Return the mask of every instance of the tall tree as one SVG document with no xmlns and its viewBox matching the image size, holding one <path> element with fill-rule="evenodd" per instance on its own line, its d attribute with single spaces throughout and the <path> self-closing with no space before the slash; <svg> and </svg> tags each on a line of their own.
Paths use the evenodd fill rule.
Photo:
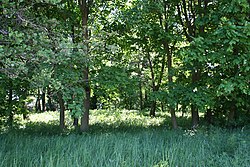
<svg viewBox="0 0 250 167">
<path fill-rule="evenodd" d="M 83 115 L 81 119 L 81 123 L 80 130 L 83 132 L 88 130 L 89 128 L 89 118 L 90 100 L 90 92 L 89 73 L 89 68 L 88 64 L 85 64 L 85 67 L 83 73 L 84 86 L 85 92 L 84 107 L 84 111 Z M 86 1 L 88 0 L 80 0 L 78 1 L 82 19 L 83 37 L 83 41 L 86 47 L 86 56 L 88 56 L 89 48 L 88 39 L 89 41 L 89 36 L 88 21 L 90 9 L 93 2 L 92 0 Z"/>
<path fill-rule="evenodd" d="M 188 43 L 192 42 L 194 38 L 201 36 L 204 36 L 205 30 L 207 28 L 205 23 L 204 20 L 207 19 L 208 10 L 208 6 L 209 0 L 203 0 L 205 1 L 197 0 L 189 0 L 191 1 L 184 0 L 180 0 L 178 4 L 177 3 L 177 8 L 180 24 L 182 26 L 183 32 L 186 38 Z M 201 78 L 201 75 L 202 65 L 197 62 L 193 62 L 193 66 L 191 72 L 191 84 L 193 88 L 197 87 L 198 83 Z M 196 127 L 198 125 L 199 121 L 199 113 L 197 105 L 193 102 L 191 100 L 192 127 Z M 213 5 L 213 2 L 210 2 L 210 5 Z"/>
</svg>

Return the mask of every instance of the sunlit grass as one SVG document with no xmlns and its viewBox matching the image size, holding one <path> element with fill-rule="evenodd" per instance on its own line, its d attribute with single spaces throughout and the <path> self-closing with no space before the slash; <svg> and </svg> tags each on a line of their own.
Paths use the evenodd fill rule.
<svg viewBox="0 0 250 167">
<path fill-rule="evenodd" d="M 43 122 L 47 123 L 51 121 L 55 121 L 58 120 L 59 116 L 59 113 L 57 112 L 45 112 L 41 113 L 36 113 L 32 114 L 29 116 L 29 120 L 33 122 Z"/>
<path fill-rule="evenodd" d="M 159 112 L 156 117 L 152 117 L 148 116 L 148 112 L 140 112 L 136 110 L 128 111 L 130 110 L 90 110 L 90 127 L 97 127 L 99 128 L 103 127 L 108 128 L 106 127 L 112 128 L 131 127 L 140 127 L 145 128 L 165 126 L 166 127 L 171 128 L 171 123 L 170 114 L 167 112 Z M 50 112 L 36 113 L 29 114 L 29 116 L 27 120 L 22 119 L 22 115 L 15 115 L 15 119 L 18 124 L 20 128 L 25 128 L 27 124 L 46 124 L 56 126 L 54 125 L 59 125 L 59 112 L 49 111 Z M 178 118 L 178 122 L 180 127 L 187 127 L 191 124 L 190 119 L 190 114 L 186 114 L 182 118 L 182 113 L 178 112 L 176 114 Z M 65 123 L 68 129 L 73 129 L 72 123 L 72 119 L 69 111 L 66 111 L 66 116 Z"/>
<path fill-rule="evenodd" d="M 167 126 L 170 128 L 171 124 L 170 123 L 170 116 L 166 113 L 160 113 L 157 117 L 153 118 L 137 111 L 136 110 L 132 111 L 124 110 L 90 110 L 90 125 L 91 131 L 104 131 L 117 129 L 118 131 L 122 129 L 127 129 L 131 130 L 136 129 L 143 128 L 160 127 Z M 31 125 L 42 125 L 59 126 L 59 112 L 44 112 L 42 113 L 34 113 L 29 115 L 28 119 L 24 120 L 21 115 L 15 115 L 15 119 L 17 123 L 17 128 L 25 129 Z M 73 130 L 72 119 L 69 111 L 66 111 L 66 115 L 65 122 L 67 130 Z"/>
</svg>

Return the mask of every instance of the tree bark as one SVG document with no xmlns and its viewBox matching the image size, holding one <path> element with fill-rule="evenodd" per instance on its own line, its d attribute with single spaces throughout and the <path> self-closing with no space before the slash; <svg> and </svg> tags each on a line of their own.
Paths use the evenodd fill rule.
<svg viewBox="0 0 250 167">
<path fill-rule="evenodd" d="M 193 103 L 191 106 L 192 123 L 192 127 L 194 128 L 198 126 L 199 120 L 199 116 L 198 109 Z"/>
<path fill-rule="evenodd" d="M 151 103 L 150 116 L 153 117 L 157 116 L 156 115 L 156 101 L 155 100 L 152 102 Z"/>
<path fill-rule="evenodd" d="M 45 88 L 42 89 L 42 94 L 41 98 L 42 102 L 42 112 L 45 112 L 46 108 L 45 105 Z"/>
<path fill-rule="evenodd" d="M 139 101 L 140 108 L 140 111 L 142 111 L 143 107 L 143 98 L 142 87 L 142 83 L 140 79 L 139 84 L 139 92 L 140 90 L 139 95 L 139 99 L 140 103 Z"/>
<path fill-rule="evenodd" d="M 167 64 L 168 70 L 168 77 L 169 89 L 171 93 L 173 89 L 173 80 L 172 65 L 172 51 L 171 53 L 169 45 L 166 41 L 164 44 L 164 48 L 167 54 L 167 62 L 168 66 Z M 177 129 L 178 128 L 175 112 L 174 106 L 173 108 L 170 103 L 169 108 L 171 116 L 172 125 L 173 129 Z"/>
<path fill-rule="evenodd" d="M 145 96 L 144 98 L 143 109 L 150 107 L 149 106 L 148 104 L 149 104 L 148 100 L 149 102 L 148 96 L 148 92 L 146 88 L 145 90 Z"/>
<path fill-rule="evenodd" d="M 12 82 L 10 78 L 9 84 L 10 82 L 9 86 L 10 85 L 8 97 L 8 115 L 9 115 L 8 119 L 8 123 L 11 127 L 13 124 L 13 119 L 14 115 L 13 110 L 13 102 L 12 97 L 13 97 Z"/>
<path fill-rule="evenodd" d="M 48 85 L 47 90 L 48 103 L 48 107 L 47 110 L 54 111 L 56 110 L 56 108 L 52 103 L 52 93 L 50 88 Z"/>
<path fill-rule="evenodd" d="M 76 127 L 78 127 L 78 123 L 79 119 L 77 118 L 73 118 L 73 125 Z"/>
<path fill-rule="evenodd" d="M 212 124 L 212 110 L 210 109 L 208 109 L 205 114 L 205 119 L 206 121 L 209 125 Z"/>
<path fill-rule="evenodd" d="M 155 92 L 156 90 L 155 76 L 153 68 L 153 64 L 151 59 L 150 57 L 150 53 L 147 53 L 147 58 L 149 63 L 151 75 L 152 85 L 152 92 Z M 151 103 L 150 113 L 148 114 L 152 117 L 155 117 L 156 107 L 156 102 L 154 99 Z"/>
<path fill-rule="evenodd" d="M 164 112 L 165 112 L 164 108 L 165 108 L 164 104 L 165 103 L 161 102 L 161 111 Z"/>
<path fill-rule="evenodd" d="M 62 94 L 60 93 L 58 93 L 58 98 L 60 109 L 60 129 L 63 129 L 61 130 L 65 129 L 65 108 L 64 101 L 62 97 Z"/>
<path fill-rule="evenodd" d="M 163 57 L 161 63 L 161 69 L 159 75 L 159 77 L 157 81 L 156 80 L 155 74 L 154 67 L 152 60 L 151 60 L 149 52 L 147 54 L 147 58 L 149 63 L 151 75 L 152 85 L 152 91 L 153 93 L 159 90 L 159 89 L 161 85 L 164 72 L 165 68 L 166 55 L 163 55 Z M 155 117 L 156 113 L 155 115 L 156 109 L 156 100 L 152 100 L 151 105 L 150 116 Z"/>
<path fill-rule="evenodd" d="M 84 100 L 84 113 L 81 119 L 81 123 L 80 130 L 81 132 L 85 132 L 89 130 L 89 117 L 90 101 L 90 90 L 89 83 L 86 83 L 85 88 L 85 92 L 86 96 Z M 88 75 L 88 72 L 83 73 L 86 75 Z M 85 79 L 89 77 L 87 76 L 84 77 Z"/>
<path fill-rule="evenodd" d="M 86 95 L 84 101 L 84 111 L 83 115 L 81 119 L 81 123 L 80 130 L 82 132 L 88 131 L 89 129 L 89 117 L 90 99 L 90 93 L 89 74 L 89 69 L 88 65 L 86 65 L 84 70 L 83 71 L 84 78 L 83 78 L 85 83 L 84 84 L 85 93 Z M 86 51 L 86 55 L 88 58 L 88 48 L 89 50 L 88 42 L 89 38 L 88 29 L 88 22 L 89 8 L 92 3 L 92 1 L 90 0 L 78 0 L 81 13 L 82 21 L 83 35 L 83 39 L 87 49 Z"/>
<path fill-rule="evenodd" d="M 40 91 L 38 88 L 37 100 L 36 101 L 36 106 L 35 104 L 36 108 L 35 106 L 36 110 L 36 111 L 40 112 L 41 110 L 40 96 Z"/>
<path fill-rule="evenodd" d="M 74 126 L 76 131 L 79 130 L 79 118 L 74 117 L 73 120 L 73 126 Z M 75 45 L 76 41 L 75 30 L 75 28 L 73 24 L 71 28 L 72 30 L 72 35 L 71 33 L 72 41 Z M 74 47 L 73 52 L 76 52 L 78 50 L 75 48 Z M 70 6 L 69 3 L 68 6 Z M 73 96 L 72 99 L 74 98 Z"/>
<path fill-rule="evenodd" d="M 236 116 L 235 112 L 236 114 L 236 109 L 234 108 L 237 108 L 233 105 L 235 104 L 233 104 L 230 109 L 228 116 L 228 121 L 231 125 L 235 120 L 235 114 Z"/>
<path fill-rule="evenodd" d="M 143 98 L 142 87 L 142 83 L 141 76 L 142 70 L 140 66 L 140 59 L 138 62 L 138 67 L 139 73 L 138 71 L 139 83 L 139 99 L 140 111 L 142 111 L 143 107 Z"/>
<path fill-rule="evenodd" d="M 197 127 L 199 122 L 199 113 L 198 108 L 195 104 L 191 104 L 191 108 L 192 122 L 192 127 Z M 200 72 L 198 69 L 197 71 L 193 70 L 192 75 L 192 83 L 195 84 L 200 80 Z"/>
<path fill-rule="evenodd" d="M 173 129 L 177 129 L 178 127 L 176 116 L 175 111 L 173 107 L 170 107 L 170 111 L 172 124 Z"/>
</svg>

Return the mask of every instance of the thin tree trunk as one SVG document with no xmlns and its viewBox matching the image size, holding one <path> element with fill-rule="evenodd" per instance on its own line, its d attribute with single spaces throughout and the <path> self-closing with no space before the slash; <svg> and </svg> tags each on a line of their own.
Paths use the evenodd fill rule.
<svg viewBox="0 0 250 167">
<path fill-rule="evenodd" d="M 73 118 L 73 124 L 76 128 L 77 127 L 79 126 L 79 122 L 78 124 L 79 120 L 78 118 Z"/>
<path fill-rule="evenodd" d="M 42 110 L 44 113 L 46 109 L 45 104 L 45 88 L 42 89 L 42 94 L 41 98 L 42 102 Z"/>
<path fill-rule="evenodd" d="M 138 66 L 139 74 L 138 72 L 139 80 L 139 99 L 140 111 L 142 111 L 143 107 L 143 97 L 142 88 L 141 73 L 142 71 L 140 67 L 140 61 L 138 61 Z"/>
<path fill-rule="evenodd" d="M 73 119 L 73 125 L 75 128 L 75 130 L 79 130 L 79 119 L 75 117 Z M 72 30 L 72 41 L 75 45 L 76 42 L 75 33 L 75 28 L 73 24 L 71 28 Z M 75 48 L 74 47 L 73 52 L 76 52 L 78 50 Z M 69 3 L 68 6 L 70 6 Z M 73 96 L 72 99 L 74 98 Z"/>
<path fill-rule="evenodd" d="M 155 100 L 151 102 L 150 116 L 153 117 L 157 116 L 156 115 L 156 101 Z"/>
<path fill-rule="evenodd" d="M 74 129 L 78 131 L 79 129 L 79 118 L 74 117 L 73 120 L 73 126 L 76 128 Z M 73 24 L 72 27 L 72 40 L 75 45 L 76 42 L 75 33 L 75 29 Z M 77 51 L 76 47 L 75 49 L 74 47 L 73 52 Z M 72 98 L 74 98 L 73 96 Z"/>
<path fill-rule="evenodd" d="M 161 102 L 161 111 L 164 112 L 165 111 L 164 108 L 164 104 L 165 103 Z"/>
<path fill-rule="evenodd" d="M 212 122 L 212 111 L 213 110 L 209 109 L 206 111 L 205 118 L 206 122 L 209 124 L 213 123 Z"/>
<path fill-rule="evenodd" d="M 139 92 L 140 90 L 139 94 L 140 106 L 140 111 L 142 111 L 143 107 L 143 97 L 142 88 L 142 84 L 140 80 L 139 82 Z"/>
<path fill-rule="evenodd" d="M 50 107 L 46 110 L 55 111 L 55 109 L 56 111 L 55 106 L 53 106 L 52 101 L 52 93 L 49 86 L 48 85 L 47 90 L 48 103 L 48 107 Z"/>
<path fill-rule="evenodd" d="M 36 103 L 36 111 L 40 112 L 41 110 L 40 97 L 40 90 L 38 88 L 38 91 Z"/>
<path fill-rule="evenodd" d="M 58 93 L 58 98 L 60 109 L 60 129 L 62 129 L 62 131 L 65 127 L 65 108 L 64 101 L 62 97 L 62 94 L 60 93 Z"/>
<path fill-rule="evenodd" d="M 149 63 L 151 75 L 152 85 L 152 92 L 154 93 L 156 90 L 155 76 L 153 68 L 153 64 L 150 57 L 150 53 L 147 53 L 148 58 L 147 56 L 147 58 Z M 149 115 L 152 117 L 155 117 L 156 107 L 156 101 L 154 100 L 152 101 L 151 102 L 151 107 Z"/>
<path fill-rule="evenodd" d="M 171 53 L 169 45 L 166 41 L 164 44 L 164 47 L 167 54 L 167 61 L 168 73 L 168 77 L 169 89 L 171 93 L 173 89 L 173 80 L 172 65 L 172 51 Z M 172 125 L 173 129 L 177 129 L 178 127 L 176 118 L 175 111 L 174 107 L 170 104 L 169 108 L 171 116 Z"/>
<path fill-rule="evenodd" d="M 235 106 L 233 105 L 230 110 L 228 116 L 228 121 L 229 123 L 233 123 L 235 121 L 235 117 L 236 113 L 235 115 L 236 111 L 235 113 L 236 109 L 235 111 Z"/>
<path fill-rule="evenodd" d="M 173 81 L 172 64 L 172 51 L 170 45 L 169 47 L 169 42 L 167 40 L 163 40 L 162 43 L 167 56 L 167 63 L 168 76 L 169 92 L 172 92 L 173 88 Z M 174 104 L 170 104 L 169 107 L 170 112 L 171 116 L 171 120 L 173 128 L 173 129 L 177 129 L 177 122 L 175 113 L 175 109 L 172 105 Z M 159 15 L 159 18 L 161 26 L 167 34 L 169 31 L 169 27 L 168 22 L 166 19 L 164 23 L 161 15 Z M 164 18 L 167 19 L 168 17 L 168 11 L 167 13 L 168 7 L 166 1 L 164 1 Z M 164 68 L 165 66 L 162 66 L 162 74 L 163 76 Z M 166 56 L 164 56 L 163 60 L 165 65 L 165 58 Z"/>
<path fill-rule="evenodd" d="M 10 79 L 10 85 L 8 99 L 8 112 L 9 116 L 8 119 L 8 123 L 11 127 L 13 124 L 13 119 L 14 115 L 13 110 L 13 106 L 12 102 L 13 104 L 12 100 L 13 102 L 12 98 L 13 94 L 12 86 L 12 82 Z"/>
<path fill-rule="evenodd" d="M 191 104 L 191 108 L 192 122 L 192 127 L 197 127 L 199 122 L 199 112 L 197 106 L 195 104 Z M 200 80 L 200 72 L 198 69 L 197 71 L 193 70 L 192 77 L 192 83 L 194 84 Z"/>
<path fill-rule="evenodd" d="M 145 91 L 144 103 L 143 108 L 145 108 L 143 109 L 148 108 L 148 93 L 146 89 Z"/>
<path fill-rule="evenodd" d="M 0 1 L 0 16 L 4 15 L 3 14 L 3 12 L 2 1 Z"/>
</svg>

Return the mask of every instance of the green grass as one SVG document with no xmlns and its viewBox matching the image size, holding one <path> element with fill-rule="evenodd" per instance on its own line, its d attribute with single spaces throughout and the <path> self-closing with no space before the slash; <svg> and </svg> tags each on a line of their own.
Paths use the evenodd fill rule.
<svg viewBox="0 0 250 167">
<path fill-rule="evenodd" d="M 215 167 L 220 166 L 227 167 L 246 167 L 250 166 L 250 130 L 246 128 L 242 129 L 228 130 L 212 127 L 209 130 L 205 127 L 201 127 L 195 131 L 181 129 L 177 131 L 173 131 L 169 128 L 170 124 L 168 115 L 164 114 L 152 119 L 136 112 L 120 111 L 112 111 L 108 112 L 102 110 L 98 111 L 92 111 L 90 120 L 91 126 L 90 132 L 82 134 L 75 133 L 70 125 L 70 120 L 67 116 L 67 122 L 68 130 L 61 132 L 58 127 L 58 112 L 53 112 L 30 115 L 30 121 L 23 121 L 19 118 L 19 122 L 14 129 L 3 131 L 0 135 L 0 166 L 7 167 L 65 167 L 69 166 L 76 167 L 117 167 L 138 167 L 161 167 L 165 166 L 176 167 L 199 167 L 208 166 Z M 188 121 L 183 123 L 183 118 L 182 124 L 188 123 Z"/>
</svg>

